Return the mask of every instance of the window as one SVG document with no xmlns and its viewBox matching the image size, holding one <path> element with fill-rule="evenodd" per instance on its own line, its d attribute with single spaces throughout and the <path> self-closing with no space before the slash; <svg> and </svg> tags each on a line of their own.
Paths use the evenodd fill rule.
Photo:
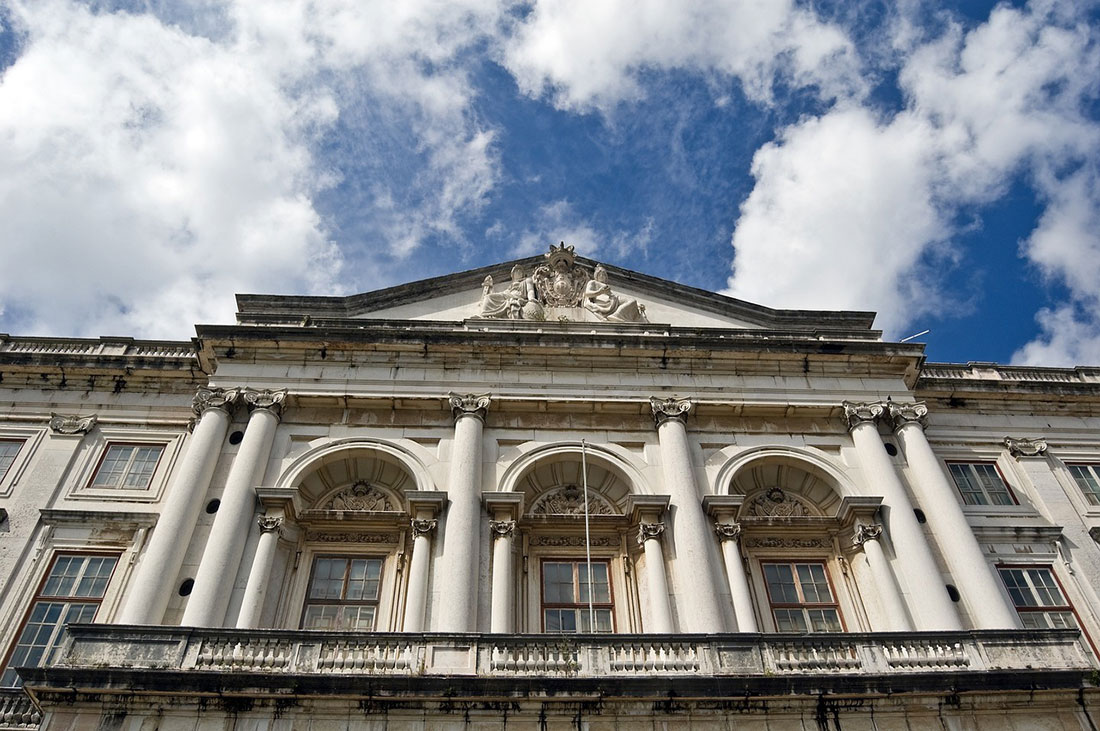
<svg viewBox="0 0 1100 731">
<path fill-rule="evenodd" d="M 1054 628 L 1078 628 L 1072 609 L 1065 598 L 1051 570 L 1046 567 L 1001 567 L 999 571 L 1012 599 L 1024 627 L 1031 629 Z"/>
<path fill-rule="evenodd" d="M 0 682 L 1 687 L 17 687 L 20 681 L 14 669 L 20 667 L 36 667 L 49 663 L 59 643 L 65 626 L 70 623 L 89 622 L 93 620 L 104 595 L 117 561 L 117 556 L 61 554 L 57 556 L 31 606 L 15 645 L 9 653 Z"/>
<path fill-rule="evenodd" d="M 1091 505 L 1100 505 L 1100 464 L 1069 464 L 1068 468 L 1083 495 Z"/>
<path fill-rule="evenodd" d="M 605 561 L 570 561 L 547 560 L 542 562 L 542 599 L 543 631 L 568 633 L 585 632 L 613 632 L 612 602 L 609 578 L 609 564 Z M 589 566 L 591 571 L 591 582 L 589 578 Z M 591 612 L 589 601 L 591 595 Z"/>
<path fill-rule="evenodd" d="M 823 562 L 800 562 L 782 563 L 770 562 L 762 564 L 769 599 L 777 631 L 797 633 L 818 632 L 838 632 L 844 631 L 837 606 Z"/>
<path fill-rule="evenodd" d="M 145 490 L 150 486 L 153 474 L 164 449 L 163 445 L 109 443 L 99 464 L 91 483 L 91 488 L 110 489 Z"/>
<path fill-rule="evenodd" d="M 1017 502 L 994 463 L 949 463 L 948 467 L 965 505 L 1015 505 Z"/>
<path fill-rule="evenodd" d="M 0 439 L 0 479 L 3 479 L 10 468 L 19 452 L 24 444 L 23 440 L 9 439 Z"/>
<path fill-rule="evenodd" d="M 319 556 L 314 561 L 302 623 L 303 629 L 374 631 L 380 593 L 383 558 Z"/>
</svg>

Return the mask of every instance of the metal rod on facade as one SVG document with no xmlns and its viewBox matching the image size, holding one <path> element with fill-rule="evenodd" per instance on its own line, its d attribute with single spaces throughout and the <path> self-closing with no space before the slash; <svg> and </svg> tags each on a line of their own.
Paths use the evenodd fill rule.
<svg viewBox="0 0 1100 731">
<path fill-rule="evenodd" d="M 589 519 L 589 506 L 586 453 L 586 442 L 582 438 L 581 442 L 582 450 L 582 476 L 584 509 L 585 531 L 586 563 L 588 583 L 589 632 L 596 632 L 596 627 L 593 603 L 594 587 L 591 560 L 591 549 Z"/>
</svg>

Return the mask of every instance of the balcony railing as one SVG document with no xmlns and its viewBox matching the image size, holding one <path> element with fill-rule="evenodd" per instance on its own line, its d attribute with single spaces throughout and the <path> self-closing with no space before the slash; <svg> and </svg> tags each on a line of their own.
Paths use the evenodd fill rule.
<svg viewBox="0 0 1100 731">
<path fill-rule="evenodd" d="M 197 673 L 260 673 L 264 675 L 346 675 L 401 676 L 459 675 L 489 677 L 545 676 L 585 678 L 696 675 L 718 676 L 867 675 L 938 674 L 964 672 L 1055 670 L 1087 671 L 1096 665 L 1077 630 L 994 630 L 951 632 L 821 634 L 800 636 L 771 634 L 680 635 L 485 635 L 463 634 L 373 634 L 304 631 L 211 629 L 74 624 L 52 668 L 190 671 Z"/>
<path fill-rule="evenodd" d="M 37 727 L 41 719 L 41 715 L 28 696 L 18 689 L 0 689 L 0 729 L 33 729 Z"/>
</svg>

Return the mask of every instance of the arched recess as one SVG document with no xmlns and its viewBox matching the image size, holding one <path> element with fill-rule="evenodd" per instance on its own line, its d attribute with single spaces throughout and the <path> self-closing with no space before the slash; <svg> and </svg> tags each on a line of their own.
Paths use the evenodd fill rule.
<svg viewBox="0 0 1100 731">
<path fill-rule="evenodd" d="M 304 504 L 311 505 L 341 487 L 363 481 L 383 487 L 398 495 L 413 490 L 430 491 L 437 489 L 426 466 L 413 451 L 399 444 L 368 438 L 349 438 L 327 442 L 300 455 L 284 472 L 277 483 L 277 487 L 298 489 Z"/>
<path fill-rule="evenodd" d="M 845 474 L 824 455 L 812 450 L 786 446 L 763 446 L 741 452 L 724 464 L 717 474 L 714 492 L 718 494 L 744 495 L 748 498 L 767 493 L 770 488 L 778 487 L 815 507 L 817 514 L 833 515 L 842 497 L 858 494 L 855 487 Z"/>
<path fill-rule="evenodd" d="M 526 506 L 531 507 L 549 491 L 582 484 L 582 446 L 580 442 L 563 442 L 536 448 L 516 459 L 506 470 L 499 484 L 499 491 L 524 493 Z M 622 514 L 626 498 L 630 494 L 652 494 L 650 487 L 639 469 L 622 456 L 605 446 L 585 444 L 583 462 L 587 463 L 588 489 L 601 495 Z"/>
</svg>

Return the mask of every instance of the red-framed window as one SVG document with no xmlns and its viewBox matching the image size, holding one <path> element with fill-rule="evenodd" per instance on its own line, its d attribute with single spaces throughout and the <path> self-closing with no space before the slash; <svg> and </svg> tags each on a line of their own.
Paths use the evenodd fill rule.
<svg viewBox="0 0 1100 731">
<path fill-rule="evenodd" d="M 815 560 L 783 561 L 761 561 L 771 611 L 777 632 L 805 633 L 812 632 L 843 632 L 844 628 L 837 600 L 824 562 Z"/>
<path fill-rule="evenodd" d="M 118 560 L 118 555 L 79 553 L 62 553 L 55 556 L 49 570 L 41 583 L 22 623 L 16 640 L 6 655 L 0 682 L 1 687 L 18 687 L 20 683 L 15 667 L 36 667 L 49 663 L 60 643 L 66 624 L 93 621 L 101 603 Z"/>
<path fill-rule="evenodd" d="M 301 625 L 303 629 L 372 631 L 376 628 L 384 559 L 380 557 L 341 555 L 323 555 L 314 558 Z"/>
<path fill-rule="evenodd" d="M 590 564 L 584 560 L 562 559 L 542 559 L 541 564 L 541 596 L 542 628 L 545 633 L 609 633 L 614 631 L 613 602 L 609 561 L 601 559 L 592 560 Z"/>
</svg>

